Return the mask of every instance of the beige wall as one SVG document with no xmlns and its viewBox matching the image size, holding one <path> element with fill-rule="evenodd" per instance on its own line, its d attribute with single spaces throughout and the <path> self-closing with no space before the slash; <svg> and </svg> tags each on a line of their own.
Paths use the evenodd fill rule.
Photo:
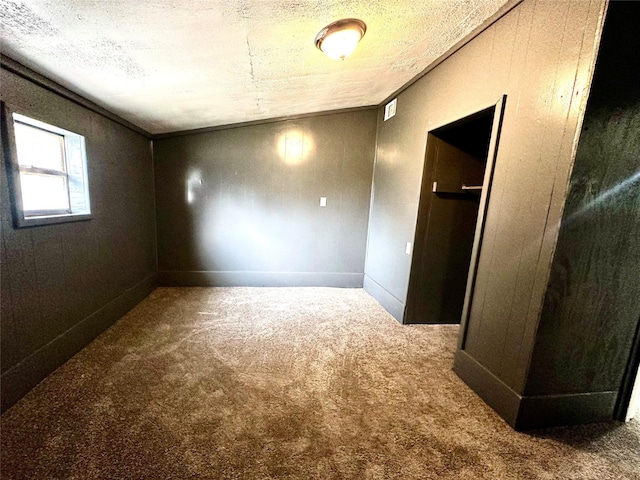
<svg viewBox="0 0 640 480">
<path fill-rule="evenodd" d="M 365 285 L 397 318 L 405 305 L 411 258 L 405 252 L 406 241 L 413 243 L 427 135 L 428 131 L 495 104 L 503 93 L 507 95 L 506 109 L 490 198 L 466 345 L 469 354 L 515 391 L 522 390 L 546 285 L 580 125 L 586 102 L 605 4 L 605 0 L 581 1 L 526 0 L 398 96 L 397 115 L 385 123 L 380 117 L 369 232 Z"/>
</svg>

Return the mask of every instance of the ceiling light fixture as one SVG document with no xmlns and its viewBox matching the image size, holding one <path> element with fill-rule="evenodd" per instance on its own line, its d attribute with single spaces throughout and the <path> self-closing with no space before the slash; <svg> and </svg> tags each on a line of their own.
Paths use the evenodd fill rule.
<svg viewBox="0 0 640 480">
<path fill-rule="evenodd" d="M 349 18 L 336 21 L 323 28 L 317 35 L 315 39 L 315 46 L 332 59 L 343 60 L 353 53 L 358 43 L 364 35 L 366 31 L 366 25 L 363 21 L 353 18 Z"/>
</svg>

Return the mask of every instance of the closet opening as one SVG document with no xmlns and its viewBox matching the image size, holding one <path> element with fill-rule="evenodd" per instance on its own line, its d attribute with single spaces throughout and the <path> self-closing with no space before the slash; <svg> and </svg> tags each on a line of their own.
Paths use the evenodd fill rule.
<svg viewBox="0 0 640 480">
<path fill-rule="evenodd" d="M 452 324 L 461 322 L 470 268 L 479 248 L 481 232 L 476 240 L 476 228 L 483 228 L 477 217 L 488 197 L 488 193 L 482 190 L 490 188 L 493 160 L 487 161 L 494 154 L 500 122 L 494 122 L 496 113 L 501 116 L 501 101 L 499 104 L 434 130 L 428 133 L 421 191 L 404 320 L 405 324 L 423 323 Z"/>
</svg>

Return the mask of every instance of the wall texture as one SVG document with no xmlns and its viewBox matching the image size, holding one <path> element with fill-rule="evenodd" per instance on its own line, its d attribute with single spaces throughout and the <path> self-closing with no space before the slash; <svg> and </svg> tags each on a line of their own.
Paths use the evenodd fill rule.
<svg viewBox="0 0 640 480">
<path fill-rule="evenodd" d="M 618 395 L 630 355 L 640 315 L 640 159 L 640 38 L 637 34 L 637 20 L 640 16 L 640 2 L 612 2 L 608 11 L 592 87 L 573 171 L 551 275 L 542 313 L 525 392 L 527 396 L 571 394 L 597 394 L 609 399 L 609 412 Z"/>
<path fill-rule="evenodd" d="M 161 282 L 170 285 L 299 285 L 362 286 L 376 131 L 376 109 L 363 110 L 172 137 L 154 141 L 154 153 L 157 199 L 158 257 Z M 320 207 L 320 197 L 326 197 L 326 207 Z"/>
<path fill-rule="evenodd" d="M 8 407 L 142 299 L 154 288 L 156 281 L 156 245 L 152 158 L 149 139 L 40 87 L 2 68 L 1 73 L 2 97 L 14 110 L 85 136 L 93 218 L 89 221 L 18 229 L 13 228 L 10 206 L 5 157 L 0 171 L 1 193 L 1 328 L 2 408 Z"/>
<path fill-rule="evenodd" d="M 526 0 L 398 96 L 397 115 L 385 123 L 380 120 L 364 286 L 399 320 L 403 318 L 411 259 L 405 252 L 406 241 L 413 243 L 427 132 L 495 104 L 503 93 L 508 95 L 487 215 L 464 351 L 471 360 L 509 390 L 520 393 L 523 389 L 550 269 L 581 120 L 583 116 L 605 4 L 602 0 L 578 2 L 557 2 Z"/>
</svg>

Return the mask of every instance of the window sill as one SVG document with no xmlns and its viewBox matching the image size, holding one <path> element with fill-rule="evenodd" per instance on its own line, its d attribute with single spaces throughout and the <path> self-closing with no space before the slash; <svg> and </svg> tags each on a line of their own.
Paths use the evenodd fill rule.
<svg viewBox="0 0 640 480">
<path fill-rule="evenodd" d="M 65 214 L 61 215 L 57 215 L 36 217 L 21 218 L 18 214 L 16 217 L 15 228 L 22 228 L 39 226 L 48 225 L 90 220 L 93 216 L 90 214 Z"/>
</svg>

